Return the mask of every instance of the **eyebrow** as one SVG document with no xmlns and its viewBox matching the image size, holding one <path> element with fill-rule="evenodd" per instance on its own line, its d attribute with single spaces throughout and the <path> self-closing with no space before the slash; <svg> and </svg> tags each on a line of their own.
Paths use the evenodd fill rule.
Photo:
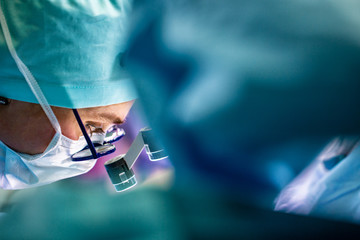
<svg viewBox="0 0 360 240">
<path fill-rule="evenodd" d="M 124 124 L 126 121 L 126 119 L 122 119 L 120 118 L 116 115 L 112 113 L 101 113 L 100 112 L 99 117 L 108 121 L 114 124 Z"/>
</svg>

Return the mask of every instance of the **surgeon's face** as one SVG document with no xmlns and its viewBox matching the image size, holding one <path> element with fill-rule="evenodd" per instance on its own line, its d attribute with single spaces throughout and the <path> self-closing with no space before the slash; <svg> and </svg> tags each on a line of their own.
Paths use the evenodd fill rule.
<svg viewBox="0 0 360 240">
<path fill-rule="evenodd" d="M 36 154 L 44 152 L 47 146 L 50 142 L 55 133 L 47 117 L 39 104 L 36 104 L 12 100 L 9 105 L 4 106 L 0 106 L 0 140 L 16 151 L 29 154 Z M 127 102 L 111 105 L 98 107 L 78 109 L 79 114 L 85 126 L 90 130 L 101 131 L 105 131 L 114 124 L 122 124 L 124 121 L 134 101 Z M 81 131 L 71 109 L 56 107 L 52 108 L 61 126 L 62 134 L 71 139 L 76 140 L 82 135 Z"/>
</svg>

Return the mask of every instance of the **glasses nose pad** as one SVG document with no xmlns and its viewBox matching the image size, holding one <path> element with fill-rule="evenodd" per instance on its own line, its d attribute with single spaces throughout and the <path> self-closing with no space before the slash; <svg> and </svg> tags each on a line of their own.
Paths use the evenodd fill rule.
<svg viewBox="0 0 360 240">
<path fill-rule="evenodd" d="M 132 169 L 129 169 L 128 165 L 124 159 L 125 155 L 121 155 L 119 156 L 114 158 L 104 163 L 104 165 L 113 185 L 114 185 L 115 188 L 117 192 L 125 191 L 126 190 L 136 185 L 137 183 L 135 176 L 135 175 Z"/>
</svg>

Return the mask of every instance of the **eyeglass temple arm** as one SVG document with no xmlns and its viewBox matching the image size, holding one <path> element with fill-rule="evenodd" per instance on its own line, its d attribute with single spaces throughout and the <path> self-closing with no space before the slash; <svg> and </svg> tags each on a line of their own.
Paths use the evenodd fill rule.
<svg viewBox="0 0 360 240">
<path fill-rule="evenodd" d="M 94 159 L 97 159 L 98 157 L 98 155 L 92 142 L 90 138 L 87 133 L 87 132 L 79 115 L 77 110 L 76 109 L 72 109 L 76 119 L 85 138 L 91 152 Z"/>
</svg>

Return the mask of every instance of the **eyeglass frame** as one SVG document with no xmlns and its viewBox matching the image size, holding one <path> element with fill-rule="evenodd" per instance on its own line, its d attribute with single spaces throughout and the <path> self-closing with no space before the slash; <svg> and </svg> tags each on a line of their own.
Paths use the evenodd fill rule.
<svg viewBox="0 0 360 240">
<path fill-rule="evenodd" d="M 98 158 L 112 153 L 116 151 L 116 147 L 112 144 L 111 143 L 119 140 L 124 134 L 118 137 L 111 141 L 107 142 L 103 145 L 100 146 L 104 146 L 107 144 L 112 147 L 111 149 L 100 153 L 96 151 L 96 148 L 94 144 L 90 138 L 83 123 L 77 110 L 78 109 L 72 109 L 75 117 L 77 121 L 83 135 L 91 152 L 91 155 L 90 155 L 83 157 L 73 158 L 73 157 L 76 153 L 72 155 L 72 161 L 82 161 L 87 160 L 98 159 Z M 84 149 L 79 152 L 86 150 Z"/>
</svg>

